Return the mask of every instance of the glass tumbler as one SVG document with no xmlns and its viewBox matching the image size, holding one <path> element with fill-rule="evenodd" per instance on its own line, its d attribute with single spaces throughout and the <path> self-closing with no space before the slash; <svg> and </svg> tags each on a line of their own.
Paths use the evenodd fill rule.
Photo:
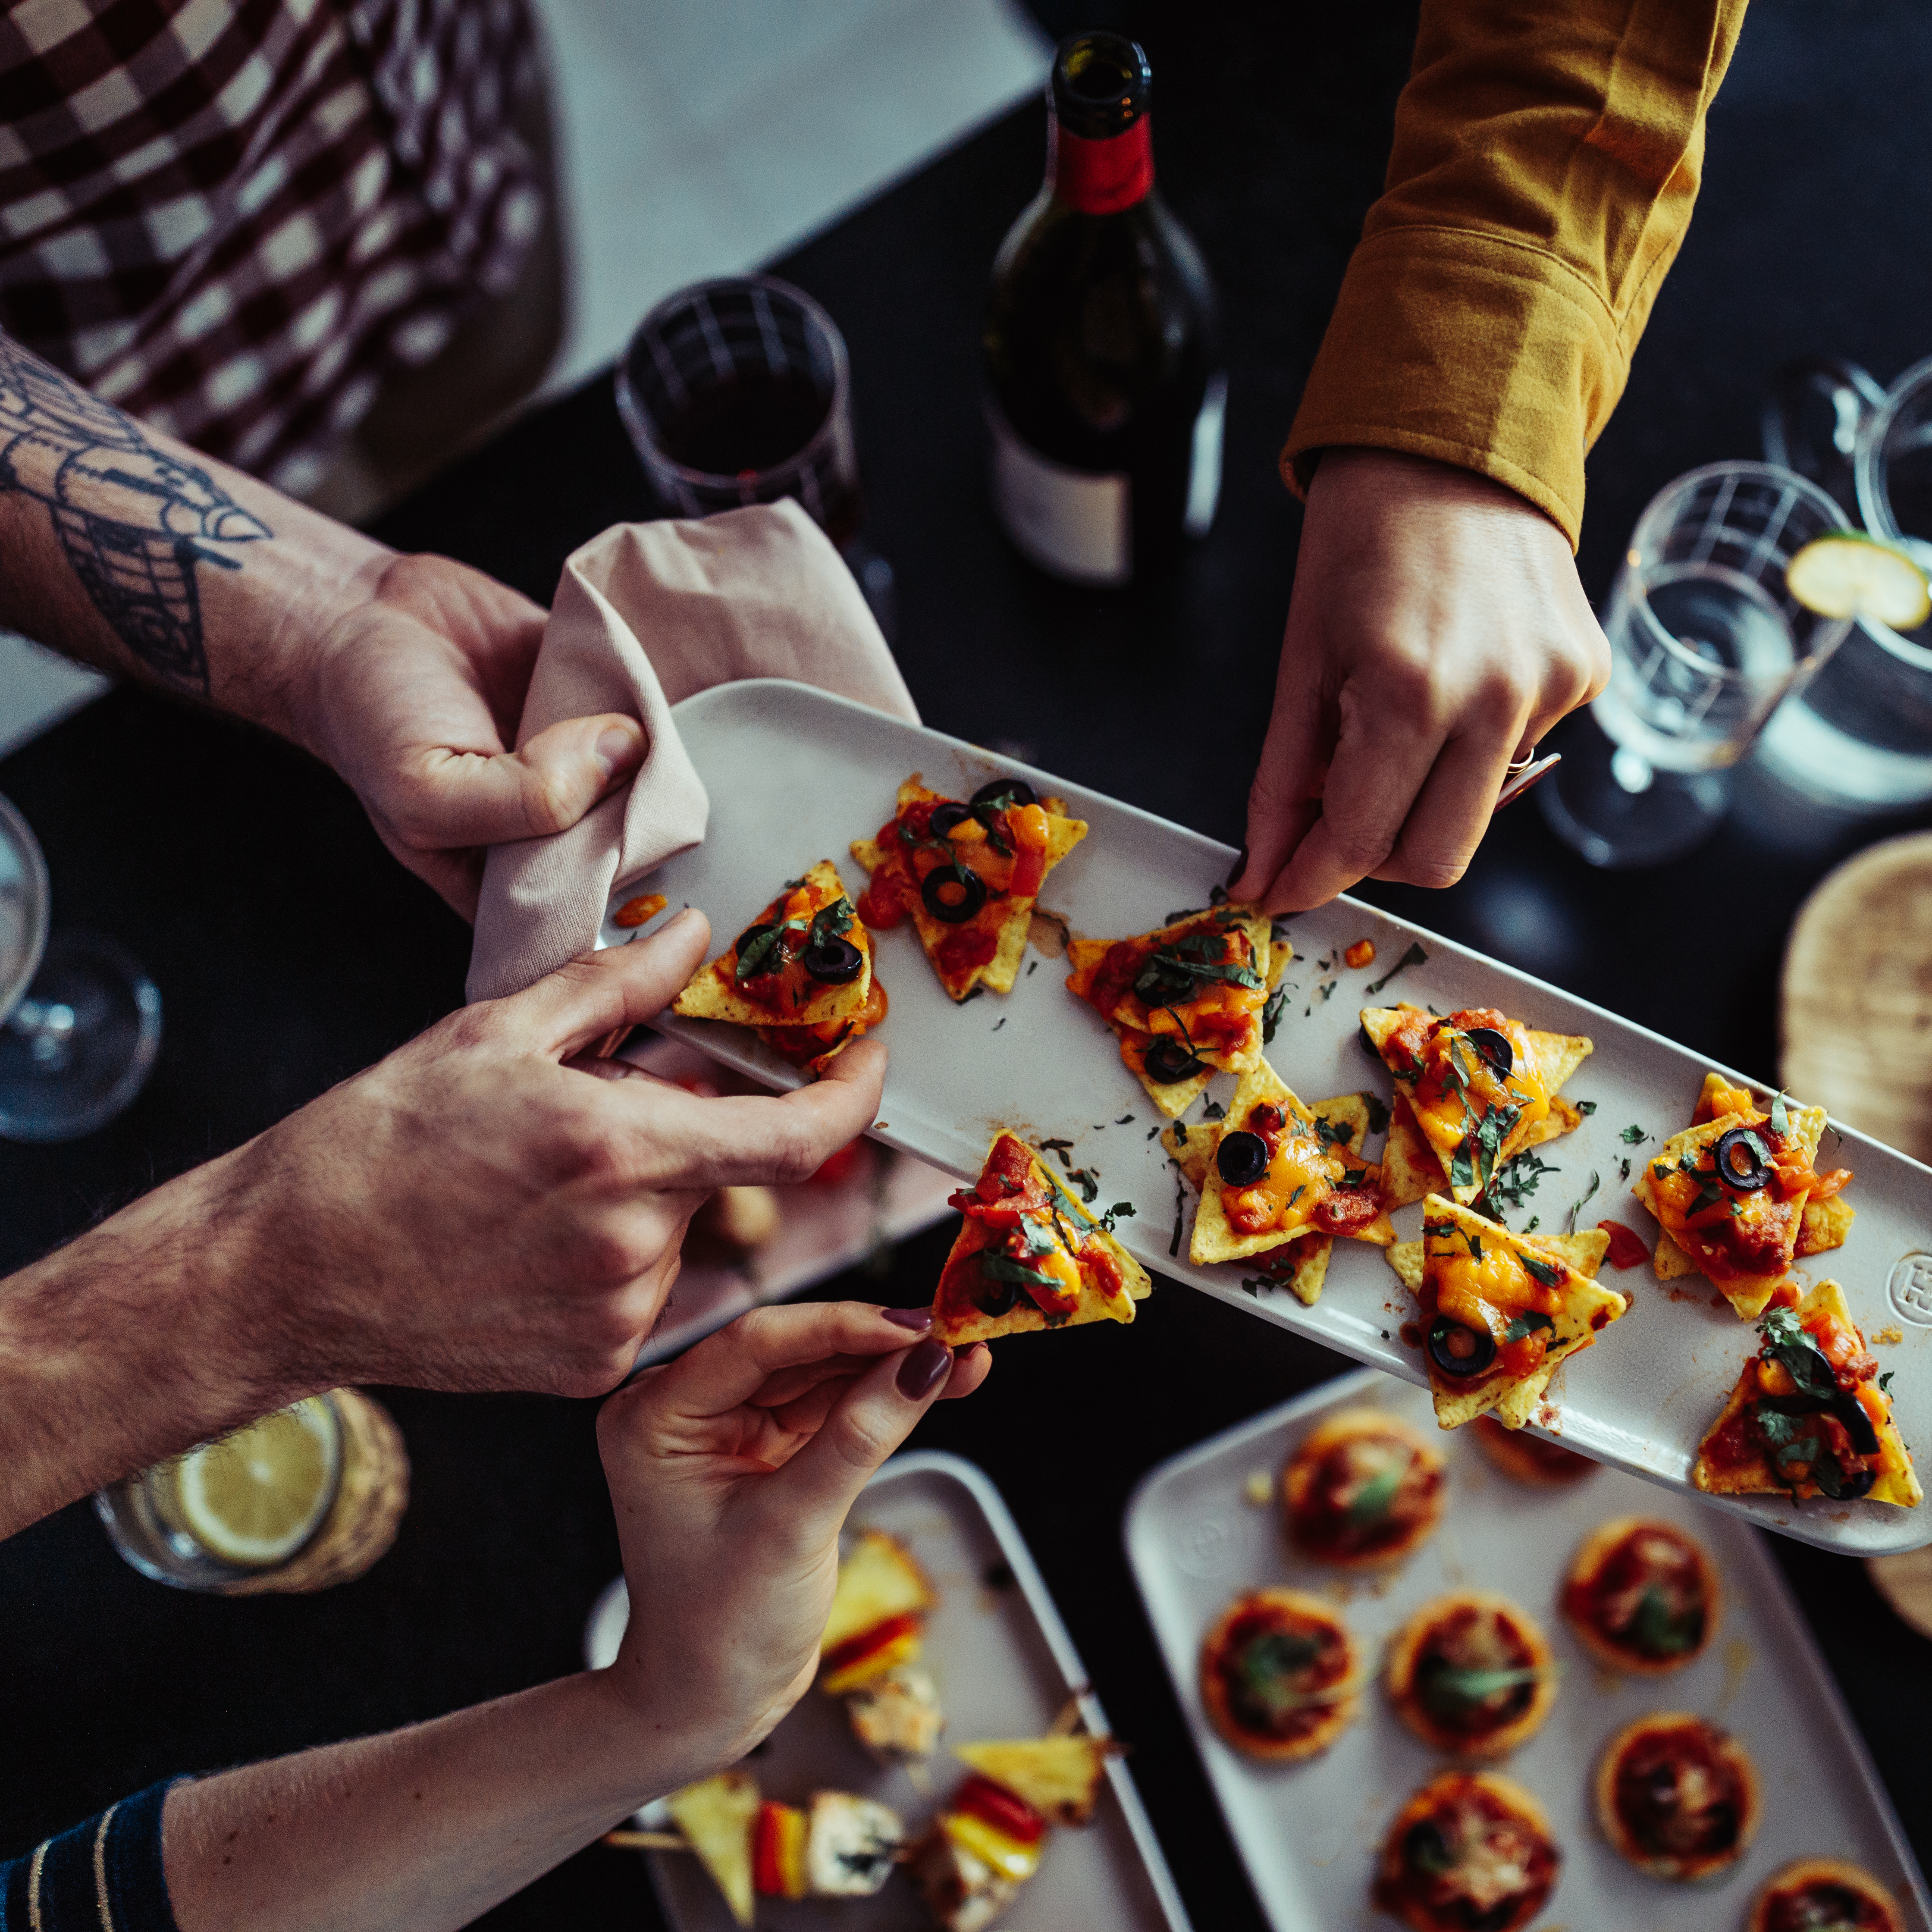
<svg viewBox="0 0 1932 1932">
<path fill-rule="evenodd" d="M 1750 747 L 1775 706 L 1826 662 L 1851 627 L 1804 610 L 1785 590 L 1784 570 L 1792 555 L 1813 538 L 1846 527 L 1844 514 L 1822 489 L 1792 472 L 1764 463 L 1725 462 L 1694 470 L 1670 484 L 1648 505 L 1634 530 L 1604 625 L 1612 650 L 1611 680 L 1584 718 L 1568 727 L 1562 764 L 1537 794 L 1550 826 L 1593 866 L 1623 868 L 1660 863 L 1694 848 L 1712 834 L 1729 808 L 1728 770 Z"/>
</svg>

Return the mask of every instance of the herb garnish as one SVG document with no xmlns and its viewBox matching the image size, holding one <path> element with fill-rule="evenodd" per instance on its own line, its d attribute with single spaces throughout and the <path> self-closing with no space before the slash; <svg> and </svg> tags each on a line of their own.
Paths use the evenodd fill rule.
<svg viewBox="0 0 1932 1932">
<path fill-rule="evenodd" d="M 1595 1170 L 1592 1170 L 1588 1184 L 1582 1195 L 1569 1208 L 1567 1218 L 1567 1232 L 1572 1234 L 1576 1232 L 1577 1216 L 1580 1210 L 1598 1192 L 1600 1184 L 1600 1175 Z"/>
<path fill-rule="evenodd" d="M 1064 1284 L 1046 1273 L 1028 1267 L 992 1250 L 980 1250 L 976 1257 L 982 1273 L 996 1281 L 1045 1288 L 1057 1294 L 1064 1292 Z"/>
<path fill-rule="evenodd" d="M 1454 1666 L 1438 1657 L 1427 1658 L 1418 1675 L 1416 1687 L 1420 1700 L 1434 1716 L 1452 1722 L 1470 1717 L 1493 1698 L 1538 1682 L 1545 1672 L 1536 1666 L 1486 1669 Z"/>
<path fill-rule="evenodd" d="M 1346 1513 L 1351 1526 L 1360 1527 L 1378 1520 L 1386 1514 L 1399 1489 L 1407 1468 L 1386 1468 L 1373 1477 L 1352 1498 Z"/>
<path fill-rule="evenodd" d="M 1497 1172 L 1486 1191 L 1487 1198 L 1500 1206 L 1520 1209 L 1530 1196 L 1535 1193 L 1542 1176 L 1561 1171 L 1558 1165 L 1544 1161 L 1533 1150 L 1526 1149 L 1514 1156 Z"/>
<path fill-rule="evenodd" d="M 1628 1630 L 1635 1647 L 1653 1657 L 1680 1654 L 1694 1648 L 1702 1636 L 1703 1615 L 1700 1606 L 1691 1606 L 1674 1616 L 1662 1592 L 1652 1585 L 1644 1588 Z"/>
<path fill-rule="evenodd" d="M 1838 1394 L 1834 1372 L 1814 1338 L 1803 1327 L 1794 1310 L 1782 1306 L 1769 1309 L 1758 1329 L 1765 1342 L 1762 1353 L 1784 1365 L 1800 1393 L 1828 1402 Z"/>
<path fill-rule="evenodd" d="M 1210 1098 L 1203 1106 L 1203 1119 L 1210 1122 L 1221 1120 L 1226 1118 L 1226 1109 L 1222 1104 Z"/>
<path fill-rule="evenodd" d="M 1371 997 L 1378 994 L 1400 972 L 1412 965 L 1420 965 L 1427 963 L 1429 956 L 1419 942 L 1412 942 L 1394 967 L 1380 979 L 1364 988 L 1366 994 Z"/>
<path fill-rule="evenodd" d="M 1620 1130 L 1620 1138 L 1627 1145 L 1635 1146 L 1640 1144 L 1649 1137 L 1640 1124 L 1634 1124 Z"/>
<path fill-rule="evenodd" d="M 1598 1103 L 1593 1101 L 1579 1101 L 1575 1103 L 1579 1113 L 1586 1118 L 1593 1115 L 1597 1108 Z"/>
<path fill-rule="evenodd" d="M 1521 1253 L 1518 1257 L 1526 1271 L 1543 1286 L 1552 1288 L 1558 1287 L 1563 1278 L 1561 1270 L 1532 1255 Z"/>
<path fill-rule="evenodd" d="M 1768 1113 L 1768 1124 L 1774 1132 L 1781 1136 L 1788 1133 L 1790 1129 L 1783 1093 L 1780 1090 L 1773 1098 Z"/>
<path fill-rule="evenodd" d="M 1288 987 L 1285 984 L 1278 987 L 1264 1001 L 1262 1014 L 1264 1045 L 1272 1043 L 1277 1031 L 1288 994 Z"/>
<path fill-rule="evenodd" d="M 1502 1340 L 1506 1344 L 1526 1340 L 1533 1334 L 1542 1330 L 1554 1330 L 1554 1322 L 1550 1316 L 1534 1310 L 1526 1310 L 1516 1316 L 1506 1327 Z"/>
<path fill-rule="evenodd" d="M 1388 1129 L 1390 1117 L 1389 1107 L 1377 1095 L 1370 1093 L 1363 1095 L 1367 1107 L 1367 1130 L 1371 1135 L 1380 1135 Z"/>
</svg>

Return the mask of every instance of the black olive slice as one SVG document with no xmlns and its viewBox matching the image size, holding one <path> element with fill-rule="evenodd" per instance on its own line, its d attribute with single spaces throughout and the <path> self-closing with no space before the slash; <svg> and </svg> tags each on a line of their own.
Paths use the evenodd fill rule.
<svg viewBox="0 0 1932 1932">
<path fill-rule="evenodd" d="M 808 948 L 801 960 L 806 972 L 812 979 L 826 985 L 843 986 L 858 979 L 864 968 L 864 957 L 858 947 L 844 938 L 828 938 Z"/>
<path fill-rule="evenodd" d="M 1813 1476 L 1822 1492 L 1833 1500 L 1856 1500 L 1868 1494 L 1876 1482 L 1877 1471 L 1868 1468 L 1853 1473 L 1845 1472 L 1835 1456 L 1827 1454 L 1814 1465 Z"/>
<path fill-rule="evenodd" d="M 1172 1084 L 1191 1078 L 1207 1070 L 1206 1063 L 1170 1036 L 1161 1036 L 1148 1048 L 1142 1064 L 1146 1076 L 1157 1084 Z"/>
<path fill-rule="evenodd" d="M 973 794 L 971 802 L 976 806 L 988 806 L 996 800 L 1018 807 L 1037 804 L 1037 795 L 1026 782 L 1016 778 L 1001 778 L 984 784 Z"/>
<path fill-rule="evenodd" d="M 1718 1178 L 1730 1187 L 1742 1192 L 1756 1192 L 1765 1187 L 1771 1177 L 1770 1153 L 1760 1137 L 1750 1128 L 1741 1126 L 1728 1130 L 1716 1143 L 1714 1157 Z"/>
<path fill-rule="evenodd" d="M 956 802 L 948 801 L 935 806 L 929 817 L 930 830 L 935 838 L 945 838 L 959 825 L 975 816 L 970 807 Z"/>
<path fill-rule="evenodd" d="M 1380 1064 L 1384 1064 L 1382 1053 L 1364 1024 L 1358 1023 L 1357 1041 L 1362 1050 Z"/>
<path fill-rule="evenodd" d="M 1403 1860 L 1411 1871 L 1433 1877 L 1451 1870 L 1457 1862 L 1454 1853 L 1441 1826 L 1432 1820 L 1423 1820 L 1412 1826 L 1404 1837 L 1402 1850 Z"/>
<path fill-rule="evenodd" d="M 1021 1292 L 1020 1286 L 1012 1282 L 993 1280 L 982 1274 L 980 1286 L 974 1298 L 982 1312 L 991 1316 L 1004 1316 L 1016 1304 Z"/>
<path fill-rule="evenodd" d="M 1507 1078 L 1514 1068 L 1514 1048 L 1506 1034 L 1489 1027 L 1469 1029 L 1464 1036 L 1481 1058 L 1502 1078 Z"/>
<path fill-rule="evenodd" d="M 1228 1185 L 1239 1187 L 1253 1184 L 1267 1172 L 1270 1161 L 1266 1143 L 1259 1136 L 1245 1130 L 1223 1134 L 1216 1151 L 1216 1166 L 1222 1181 Z"/>
<path fill-rule="evenodd" d="M 754 945 L 776 930 L 773 922 L 764 922 L 752 926 L 739 935 L 734 949 L 742 976 L 756 976 L 778 970 L 786 962 L 782 940 L 766 947 L 761 957 L 755 961 L 753 974 L 743 974 L 743 962 L 752 955 Z"/>
<path fill-rule="evenodd" d="M 1485 1372 L 1496 1358 L 1496 1346 L 1491 1334 L 1438 1315 L 1432 1324 L 1428 1336 L 1428 1350 L 1432 1360 L 1445 1374 L 1458 1378 L 1470 1377 Z"/>
<path fill-rule="evenodd" d="M 1194 976 L 1178 962 L 1150 954 L 1138 973 L 1133 987 L 1134 992 L 1150 1007 L 1162 1006 L 1190 1001 L 1196 991 Z"/>
<path fill-rule="evenodd" d="M 1826 1406 L 1828 1412 L 1835 1415 L 1845 1428 L 1855 1452 L 1862 1456 L 1875 1456 L 1880 1447 L 1876 1429 L 1865 1409 L 1853 1394 L 1841 1393 Z"/>
<path fill-rule="evenodd" d="M 947 924 L 962 924 L 971 920 L 985 904 L 988 892 L 984 882 L 970 869 L 956 865 L 935 867 L 922 880 L 921 895 L 926 908 L 934 919 Z"/>
</svg>

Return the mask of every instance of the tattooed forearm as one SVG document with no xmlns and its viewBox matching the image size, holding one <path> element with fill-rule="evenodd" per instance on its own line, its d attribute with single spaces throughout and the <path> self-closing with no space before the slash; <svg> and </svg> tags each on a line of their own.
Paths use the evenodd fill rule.
<svg viewBox="0 0 1932 1932">
<path fill-rule="evenodd" d="M 238 505 L 204 470 L 158 448 L 136 423 L 0 334 L 0 494 L 22 494 L 47 506 L 62 553 L 88 596 L 130 656 L 161 679 L 206 694 L 208 674 L 196 571 L 200 562 L 238 570 L 240 561 L 208 546 L 244 543 L 274 535 L 265 524 Z"/>
</svg>

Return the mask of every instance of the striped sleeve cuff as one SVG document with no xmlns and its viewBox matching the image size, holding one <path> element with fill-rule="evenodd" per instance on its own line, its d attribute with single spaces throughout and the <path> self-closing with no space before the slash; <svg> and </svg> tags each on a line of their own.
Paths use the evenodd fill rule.
<svg viewBox="0 0 1932 1932">
<path fill-rule="evenodd" d="M 110 1808 L 106 1812 L 43 1843 L 28 1856 L 0 1865 L 0 1932 L 178 1932 L 166 1885 L 163 1862 L 162 1811 L 169 1785 L 161 1783 Z"/>
</svg>

